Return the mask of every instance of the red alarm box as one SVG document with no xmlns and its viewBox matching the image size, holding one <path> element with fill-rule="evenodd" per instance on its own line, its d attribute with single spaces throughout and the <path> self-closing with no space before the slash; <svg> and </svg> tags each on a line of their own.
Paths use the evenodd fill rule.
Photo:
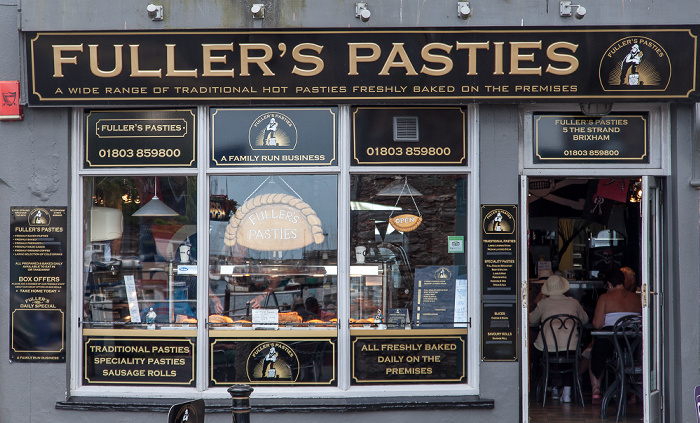
<svg viewBox="0 0 700 423">
<path fill-rule="evenodd" d="M 10 121 L 23 120 L 23 112 L 22 107 L 20 104 L 20 98 L 19 81 L 0 81 L 0 120 L 5 121 Z"/>
</svg>

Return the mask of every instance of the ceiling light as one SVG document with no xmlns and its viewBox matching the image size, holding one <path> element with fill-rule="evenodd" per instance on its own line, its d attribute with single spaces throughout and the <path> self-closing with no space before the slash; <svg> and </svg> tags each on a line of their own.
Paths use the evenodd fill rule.
<svg viewBox="0 0 700 423">
<path fill-rule="evenodd" d="M 407 177 L 404 179 L 397 179 L 388 185 L 383 189 L 376 194 L 379 196 L 400 196 L 404 195 L 417 196 L 422 196 L 423 194 L 416 189 L 407 182 Z"/>
<path fill-rule="evenodd" d="M 157 195 L 158 180 L 156 176 L 154 187 L 154 196 L 147 203 L 134 213 L 131 215 L 138 217 L 151 217 L 172 216 L 176 216 L 179 214 L 160 200 Z"/>
</svg>

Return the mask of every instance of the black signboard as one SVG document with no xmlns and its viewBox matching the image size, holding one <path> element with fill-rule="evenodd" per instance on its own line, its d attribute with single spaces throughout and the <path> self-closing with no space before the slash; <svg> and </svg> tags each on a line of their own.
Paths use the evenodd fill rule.
<svg viewBox="0 0 700 423">
<path fill-rule="evenodd" d="M 601 117 L 591 117 L 581 114 L 536 114 L 534 118 L 534 163 L 649 163 L 648 120 L 648 113 L 638 113 L 636 114 L 612 114 Z"/>
<path fill-rule="evenodd" d="M 211 110 L 211 142 L 212 148 L 211 167 L 232 166 L 300 166 L 320 165 L 327 166 L 337 164 L 336 153 L 336 126 L 337 108 L 294 108 L 284 109 L 274 108 L 236 109 L 216 108 Z"/>
<path fill-rule="evenodd" d="M 85 167 L 133 167 L 156 166 L 192 167 L 196 165 L 195 157 L 196 143 L 195 111 L 191 109 L 183 110 L 130 110 L 108 111 L 91 111 L 86 116 Z"/>
<path fill-rule="evenodd" d="M 483 313 L 482 318 L 482 350 L 483 360 L 488 361 L 513 361 L 517 359 L 517 303 L 511 302 L 509 303 L 484 303 L 482 306 Z"/>
<path fill-rule="evenodd" d="M 354 109 L 352 113 L 352 164 L 357 165 L 467 165 L 466 148 L 466 120 L 464 111 L 459 108 L 422 108 L 400 107 L 385 108 L 371 107 L 360 107 Z"/>
<path fill-rule="evenodd" d="M 551 27 L 447 28 L 297 29 L 269 30 L 58 32 L 25 32 L 29 105 L 112 105 L 120 103 L 151 103 L 231 102 L 241 104 L 293 102 L 311 104 L 350 102 L 357 104 L 407 104 L 453 102 L 561 100 L 575 102 L 697 100 L 698 26 L 664 26 L 590 27 L 567 31 Z"/>
<path fill-rule="evenodd" d="M 203 399 L 194 400 L 173 405 L 170 409 L 168 415 L 168 423 L 205 423 L 205 403 Z"/>
<path fill-rule="evenodd" d="M 334 338 L 290 337 L 282 335 L 273 339 L 249 338 L 238 338 L 234 339 L 214 337 L 210 338 L 211 369 L 210 386 L 230 385 L 234 383 L 244 383 L 248 385 L 318 385 L 337 386 L 336 353 L 336 342 Z"/>
<path fill-rule="evenodd" d="M 408 337 L 374 336 L 351 336 L 352 352 L 352 384 L 387 383 L 457 383 L 466 381 L 466 335 L 456 335 L 427 336 L 415 335 Z"/>
<path fill-rule="evenodd" d="M 517 214 L 517 205 L 482 205 L 481 210 L 482 232 L 482 299 L 488 299 L 496 295 L 501 301 L 505 295 L 515 300 L 517 286 L 518 251 Z"/>
<path fill-rule="evenodd" d="M 65 362 L 66 356 L 65 338 L 67 291 L 67 222 L 66 207 L 18 207 L 10 207 L 11 214 L 10 233 L 10 361 L 25 362 Z"/>
<path fill-rule="evenodd" d="M 455 327 L 455 323 L 465 323 L 455 321 L 455 309 L 457 289 L 456 290 L 457 279 L 461 276 L 457 274 L 459 266 L 428 266 L 422 267 L 416 266 L 415 273 L 413 307 L 413 320 L 414 327 L 442 328 Z M 466 291 L 460 290 L 460 294 L 466 295 Z M 461 315 L 458 311 L 457 315 Z"/>
<path fill-rule="evenodd" d="M 85 336 L 84 341 L 84 352 L 85 362 L 83 383 L 87 385 L 152 385 L 195 386 L 195 338 L 148 338 Z"/>
</svg>

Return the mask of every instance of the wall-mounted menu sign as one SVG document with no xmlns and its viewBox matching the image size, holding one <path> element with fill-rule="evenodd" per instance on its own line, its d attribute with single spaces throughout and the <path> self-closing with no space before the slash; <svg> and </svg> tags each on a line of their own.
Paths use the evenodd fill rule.
<svg viewBox="0 0 700 423">
<path fill-rule="evenodd" d="M 67 265 L 66 261 L 67 245 L 67 222 L 66 207 L 11 207 L 10 276 L 10 361 L 31 362 L 65 362 L 66 355 L 65 340 Z"/>
<path fill-rule="evenodd" d="M 648 142 L 648 113 L 626 114 L 612 114 L 601 117 L 591 117 L 581 114 L 564 115 L 560 114 L 547 114 L 541 113 L 534 116 L 534 163 L 649 163 Z"/>
<path fill-rule="evenodd" d="M 517 267 L 518 263 L 517 256 L 518 239 L 517 228 L 517 205 L 482 205 L 481 210 L 482 232 L 482 298 L 487 299 L 492 296 L 508 296 L 515 300 L 517 285 Z"/>
<path fill-rule="evenodd" d="M 133 167 L 156 166 L 189 167 L 196 166 L 195 149 L 196 143 L 195 112 L 192 108 L 183 110 L 130 110 L 108 111 L 92 111 L 86 115 L 86 128 L 85 167 Z"/>
<path fill-rule="evenodd" d="M 466 277 L 458 278 L 459 266 L 426 266 L 424 267 L 416 267 L 415 274 L 413 308 L 413 319 L 414 327 L 441 328 L 458 327 L 464 325 L 465 321 L 457 321 L 454 317 L 466 318 L 466 289 L 457 289 L 457 285 L 463 286 Z M 455 309 L 457 304 L 463 309 L 460 310 Z M 457 292 L 462 298 L 457 299 Z"/>
<path fill-rule="evenodd" d="M 513 361 L 517 359 L 517 303 L 513 302 L 509 303 L 482 303 L 482 358 L 486 361 Z"/>
<path fill-rule="evenodd" d="M 408 338 L 403 337 L 357 336 L 351 337 L 352 349 L 352 384 L 399 382 L 412 383 L 452 383 L 463 382 L 466 377 L 466 334 L 451 336 L 447 335 L 435 336 L 412 336 Z"/>
<path fill-rule="evenodd" d="M 246 109 L 212 108 L 211 113 L 211 166 L 253 166 L 257 167 L 278 166 L 327 166 L 336 164 L 336 139 L 337 131 L 336 124 L 337 108 L 264 108 Z"/>
<path fill-rule="evenodd" d="M 95 385 L 163 385 L 194 386 L 195 366 L 194 358 L 195 346 L 195 340 L 190 338 L 169 338 L 95 337 L 85 336 L 84 341 L 84 384 Z"/>
<path fill-rule="evenodd" d="M 392 107 L 357 107 L 352 112 L 352 165 L 466 165 L 466 121 L 464 111 L 458 107 L 436 108 Z"/>
</svg>

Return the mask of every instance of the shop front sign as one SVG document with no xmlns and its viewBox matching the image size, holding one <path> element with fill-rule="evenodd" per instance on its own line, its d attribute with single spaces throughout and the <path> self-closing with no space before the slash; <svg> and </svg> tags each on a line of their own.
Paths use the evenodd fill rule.
<svg viewBox="0 0 700 423">
<path fill-rule="evenodd" d="M 140 110 L 94 111 L 89 112 L 86 117 L 85 168 L 106 167 L 138 167 L 157 166 L 192 167 L 196 165 L 195 157 L 195 112 L 192 108 L 183 110 Z"/>
<path fill-rule="evenodd" d="M 579 102 L 697 100 L 698 25 L 658 27 L 641 26 L 589 28 L 566 31 L 556 28 L 478 28 L 376 29 L 363 30 L 335 29 L 180 31 L 49 32 L 25 32 L 30 105 L 73 106 L 176 102 L 182 104 L 221 102 L 241 103 L 298 102 L 309 104 L 326 104 L 330 102 L 375 103 L 503 102 L 548 100 Z"/>
<path fill-rule="evenodd" d="M 84 384 L 91 385 L 153 385 L 194 386 L 195 374 L 194 354 L 195 350 L 195 344 L 194 339 L 186 338 L 147 338 L 84 336 L 84 354 L 85 358 L 84 373 Z"/>
<path fill-rule="evenodd" d="M 440 336 L 431 336 L 419 335 L 408 337 L 378 336 L 351 336 L 353 358 L 352 369 L 352 384 L 385 383 L 455 383 L 463 382 L 466 377 L 466 334 L 450 335 L 446 333 Z"/>
<path fill-rule="evenodd" d="M 534 163 L 632 163 L 636 164 L 649 163 L 648 113 L 628 114 L 611 114 L 600 117 L 591 117 L 581 114 L 551 114 L 537 113 L 534 118 Z"/>
<path fill-rule="evenodd" d="M 242 108 L 233 109 L 219 108 L 211 110 L 211 141 L 212 149 L 210 166 L 217 167 L 252 166 L 328 166 L 337 164 L 336 153 L 336 139 L 337 131 L 336 124 L 337 108 L 297 108 L 291 109 L 269 108 L 256 109 Z"/>
</svg>

